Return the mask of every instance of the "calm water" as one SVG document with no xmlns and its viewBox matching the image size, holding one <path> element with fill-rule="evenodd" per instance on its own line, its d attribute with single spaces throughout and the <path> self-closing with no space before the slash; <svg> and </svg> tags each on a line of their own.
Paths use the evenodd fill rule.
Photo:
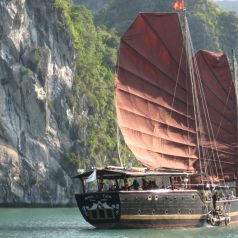
<svg viewBox="0 0 238 238">
<path fill-rule="evenodd" d="M 0 238 L 47 238 L 88 238 L 133 238 L 131 237 L 140 238 L 209 238 L 238 238 L 238 225 L 227 227 L 217 227 L 178 229 L 141 229 L 119 230 L 98 230 L 93 228 L 83 220 L 77 208 L 65 208 L 45 209 L 39 208 L 41 209 L 0 209 Z"/>
</svg>

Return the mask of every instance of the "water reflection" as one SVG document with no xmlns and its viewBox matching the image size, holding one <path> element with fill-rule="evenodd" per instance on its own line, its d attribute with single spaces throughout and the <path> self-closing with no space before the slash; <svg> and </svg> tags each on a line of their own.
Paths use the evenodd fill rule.
<svg viewBox="0 0 238 238">
<path fill-rule="evenodd" d="M 111 230 L 101 229 L 95 229 L 83 220 L 77 208 L 59 208 L 55 209 L 0 209 L 0 238 L 181 238 L 238 238 L 238 225 L 234 226 L 234 225 L 227 227 L 217 227 L 195 228 L 161 229 L 115 229 Z"/>
</svg>

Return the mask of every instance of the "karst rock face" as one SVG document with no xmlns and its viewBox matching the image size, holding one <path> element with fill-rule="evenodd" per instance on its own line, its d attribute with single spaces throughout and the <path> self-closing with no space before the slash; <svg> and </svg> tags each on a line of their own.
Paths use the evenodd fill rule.
<svg viewBox="0 0 238 238">
<path fill-rule="evenodd" d="M 67 28 L 64 23 L 64 18 L 62 12 L 56 8 L 52 0 L 0 0 L 0 7 L 0 135 L 0 204 L 21 204 L 68 205 L 74 203 L 70 165 L 67 162 L 67 153 L 74 144 L 75 137 L 73 127 L 74 121 L 79 115 L 68 106 L 67 98 L 73 83 L 75 54 L 72 44 L 72 40 Z"/>
</svg>

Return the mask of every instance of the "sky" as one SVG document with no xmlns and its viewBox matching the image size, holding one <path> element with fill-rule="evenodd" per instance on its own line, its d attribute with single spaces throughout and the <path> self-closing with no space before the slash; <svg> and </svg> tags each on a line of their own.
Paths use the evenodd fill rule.
<svg viewBox="0 0 238 238">
<path fill-rule="evenodd" d="M 220 1 L 233 2 L 238 2 L 238 0 L 212 0 L 216 2 Z"/>
</svg>

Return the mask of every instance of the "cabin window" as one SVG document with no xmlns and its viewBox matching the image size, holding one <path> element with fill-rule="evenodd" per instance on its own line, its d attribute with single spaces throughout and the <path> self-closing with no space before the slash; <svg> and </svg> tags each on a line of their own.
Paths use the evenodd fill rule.
<svg viewBox="0 0 238 238">
<path fill-rule="evenodd" d="M 98 210 L 89 211 L 88 214 L 89 218 L 92 219 L 100 219 L 115 218 L 115 215 L 113 210 L 111 209 L 96 209 Z"/>
<path fill-rule="evenodd" d="M 105 218 L 105 211 L 102 209 L 100 209 L 99 212 L 100 218 Z"/>
<path fill-rule="evenodd" d="M 97 181 L 95 181 L 88 183 L 84 181 L 85 191 L 86 193 L 97 192 L 98 192 L 98 186 Z"/>
<path fill-rule="evenodd" d="M 97 217 L 97 212 L 95 210 L 90 212 L 90 217 L 92 217 L 94 219 L 98 218 Z"/>
<path fill-rule="evenodd" d="M 107 209 L 107 217 L 109 218 L 113 218 L 114 217 L 113 212 L 113 210 Z"/>
</svg>

